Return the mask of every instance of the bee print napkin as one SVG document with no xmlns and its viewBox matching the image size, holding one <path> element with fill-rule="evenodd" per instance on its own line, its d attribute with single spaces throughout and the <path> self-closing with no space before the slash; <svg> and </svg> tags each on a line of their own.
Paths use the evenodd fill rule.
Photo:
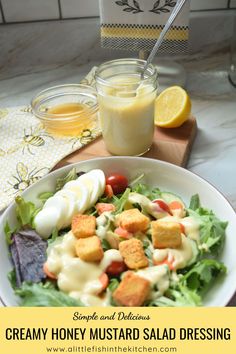
<svg viewBox="0 0 236 354">
<path fill-rule="evenodd" d="M 169 17 L 177 1 L 172 0 L 99 0 L 100 6 L 101 30 L 101 42 L 103 47 L 118 49 L 124 49 L 134 51 L 151 51 L 154 45 Z M 180 54 L 188 51 L 188 45 L 190 1 L 187 1 L 166 36 L 158 52 L 166 54 Z"/>
<path fill-rule="evenodd" d="M 31 112 L 31 107 L 16 107 L 14 108 L 0 108 L 0 210 L 3 210 L 16 196 L 24 191 L 29 186 L 36 182 L 50 171 L 61 159 L 92 141 L 101 134 L 98 122 L 95 122 L 94 129 L 84 129 L 80 136 L 72 137 L 55 137 L 46 132 L 40 122 Z M 94 79 L 95 67 L 91 71 L 81 83 L 86 84 L 93 85 Z"/>
</svg>

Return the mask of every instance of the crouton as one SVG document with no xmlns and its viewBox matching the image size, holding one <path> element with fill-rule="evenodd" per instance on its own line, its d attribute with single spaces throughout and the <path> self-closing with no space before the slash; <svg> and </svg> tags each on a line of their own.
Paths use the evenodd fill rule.
<svg viewBox="0 0 236 354">
<path fill-rule="evenodd" d="M 96 221 L 96 220 L 95 216 L 93 216 L 77 214 L 77 215 L 74 216 L 72 220 L 72 231 L 75 237 L 80 238 L 84 238 L 89 237 L 95 235 Z"/>
<path fill-rule="evenodd" d="M 166 222 L 158 220 L 156 221 L 151 222 L 151 227 L 152 241 L 154 248 L 178 248 L 180 247 L 182 243 L 181 232 L 181 227 L 179 223 L 177 222 Z"/>
<path fill-rule="evenodd" d="M 76 241 L 76 246 L 75 244 L 76 252 L 77 256 L 84 261 L 90 262 L 94 262 L 99 261 L 103 258 L 104 254 L 101 243 L 100 239 L 96 236 L 92 236 L 92 237 L 85 238 L 81 238 Z"/>
<path fill-rule="evenodd" d="M 143 245 L 141 241 L 135 238 L 126 241 L 122 241 L 119 245 L 119 249 L 121 254 L 124 259 L 124 261 L 128 268 L 132 269 L 136 269 L 143 268 L 148 266 L 148 260 L 144 252 Z"/>
<path fill-rule="evenodd" d="M 128 306 L 132 307 L 133 306 L 139 306 L 143 305 L 144 302 L 148 296 L 150 291 L 150 282 L 147 280 L 141 277 L 136 275 L 134 272 L 128 271 L 123 278 L 121 282 L 117 288 L 113 293 L 113 297 L 115 301 L 116 301 L 118 305 Z"/>
<path fill-rule="evenodd" d="M 123 211 L 119 216 L 118 221 L 119 226 L 120 226 L 130 232 L 133 233 L 141 231 L 142 232 L 146 231 L 149 225 L 149 218 L 141 213 L 138 209 L 131 209 Z"/>
</svg>

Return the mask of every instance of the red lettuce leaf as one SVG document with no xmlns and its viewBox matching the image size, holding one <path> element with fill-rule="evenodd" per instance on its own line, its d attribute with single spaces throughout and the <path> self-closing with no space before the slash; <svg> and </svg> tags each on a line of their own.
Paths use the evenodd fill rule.
<svg viewBox="0 0 236 354">
<path fill-rule="evenodd" d="M 25 230 L 21 230 L 17 232 L 12 235 L 12 243 L 10 247 L 12 258 L 16 273 L 16 277 L 17 287 L 21 286 L 24 281 L 37 283 L 46 277 L 43 271 L 43 265 L 46 260 L 46 256 L 47 242 L 43 240 L 35 231 L 36 230 L 29 229 Z"/>
</svg>

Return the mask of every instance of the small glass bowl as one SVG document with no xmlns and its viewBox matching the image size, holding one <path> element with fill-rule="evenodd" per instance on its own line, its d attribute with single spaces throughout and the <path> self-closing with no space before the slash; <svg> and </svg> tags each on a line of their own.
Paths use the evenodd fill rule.
<svg viewBox="0 0 236 354">
<path fill-rule="evenodd" d="M 70 136 L 78 136 L 84 129 L 92 129 L 97 125 L 98 107 L 96 90 L 90 86 L 79 84 L 67 84 L 52 87 L 40 92 L 32 99 L 31 104 L 33 114 L 40 119 L 47 131 L 55 135 Z M 78 104 L 83 106 L 83 109 L 77 109 L 79 110 L 68 113 L 52 113 L 51 110 L 56 109 L 60 106 L 64 106 L 64 111 L 66 111 L 66 106 L 70 106 L 72 104 Z"/>
</svg>

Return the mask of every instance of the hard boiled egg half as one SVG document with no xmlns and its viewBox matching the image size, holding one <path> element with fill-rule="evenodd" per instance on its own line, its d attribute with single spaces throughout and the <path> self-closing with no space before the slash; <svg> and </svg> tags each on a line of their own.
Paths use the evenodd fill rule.
<svg viewBox="0 0 236 354">
<path fill-rule="evenodd" d="M 100 196 L 104 193 L 105 185 L 105 176 L 103 171 L 99 169 L 94 169 L 80 176 L 75 180 L 67 182 L 61 190 L 56 193 L 46 201 L 42 209 L 35 217 L 34 222 L 37 233 L 43 238 L 47 239 L 52 233 L 54 229 L 59 230 L 69 226 L 71 223 L 73 216 L 78 213 L 83 213 L 95 204 Z"/>
</svg>

